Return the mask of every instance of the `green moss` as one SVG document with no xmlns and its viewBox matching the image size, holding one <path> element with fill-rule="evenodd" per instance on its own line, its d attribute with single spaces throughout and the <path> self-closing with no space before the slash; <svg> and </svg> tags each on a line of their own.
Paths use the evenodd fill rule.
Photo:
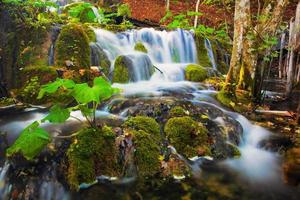
<svg viewBox="0 0 300 200">
<path fill-rule="evenodd" d="M 91 67 L 90 66 L 90 53 L 91 55 L 89 44 L 89 38 L 82 27 L 83 26 L 81 26 L 77 24 L 70 24 L 63 26 L 60 34 L 57 40 L 55 61 L 57 66 L 65 66 L 65 61 L 70 60 L 68 61 L 72 61 L 74 65 L 74 69 L 87 68 Z"/>
<path fill-rule="evenodd" d="M 30 78 L 25 84 L 18 92 L 18 97 L 21 101 L 26 103 L 37 104 L 44 103 L 45 98 L 41 99 L 42 100 L 37 100 L 37 98 L 39 91 L 41 87 L 40 80 L 38 76 L 34 76 Z"/>
<path fill-rule="evenodd" d="M 94 129 L 82 129 L 78 134 L 69 148 L 67 152 L 67 156 L 69 165 L 68 172 L 68 181 L 71 188 L 77 190 L 80 183 L 90 183 L 95 181 L 97 175 L 120 176 L 120 167 L 117 162 L 117 155 L 118 151 L 115 144 L 115 135 L 111 128 L 107 127 L 103 127 L 102 130 Z"/>
<path fill-rule="evenodd" d="M 237 112 L 242 113 L 243 113 L 247 112 L 251 110 L 253 105 L 251 101 L 251 97 L 249 96 L 249 92 L 240 90 L 235 93 L 227 92 L 226 90 L 222 89 L 222 90 L 218 92 L 217 96 L 216 96 L 218 101 L 225 106 L 232 109 Z"/>
<path fill-rule="evenodd" d="M 223 90 L 222 90 L 218 92 L 217 97 L 218 101 L 225 106 L 231 108 L 235 106 L 235 101 L 233 101 L 234 97 L 232 94 L 230 94 Z"/>
<path fill-rule="evenodd" d="M 136 117 L 132 117 L 127 120 L 123 125 L 126 129 L 127 128 L 133 129 L 138 131 L 141 130 L 156 137 L 160 137 L 160 128 L 158 123 L 152 118 L 144 116 L 138 116 Z"/>
<path fill-rule="evenodd" d="M 153 139 L 152 135 L 142 130 L 138 130 L 140 131 L 132 131 L 133 135 L 133 141 L 135 149 L 135 162 L 137 166 L 138 170 L 139 176 L 144 178 L 146 177 L 150 177 L 160 172 L 160 159 L 159 161 L 160 153 L 160 148 L 158 144 Z"/>
<path fill-rule="evenodd" d="M 201 124 L 203 123 L 199 123 L 195 121 L 190 117 L 177 117 L 169 119 L 165 126 L 165 132 L 167 137 L 172 145 L 176 148 L 178 152 L 188 157 L 192 157 L 198 155 L 198 152 L 199 148 L 206 148 L 208 139 L 206 127 Z"/>
<path fill-rule="evenodd" d="M 180 106 L 176 106 L 174 107 L 170 110 L 169 115 L 171 117 L 182 117 L 187 115 L 187 111 Z"/>
<path fill-rule="evenodd" d="M 12 98 L 3 97 L 1 98 L 0 99 L 0 107 L 3 107 L 15 104 L 15 100 Z"/>
<path fill-rule="evenodd" d="M 238 147 L 230 143 L 226 146 L 229 148 L 229 152 L 232 156 L 233 155 L 234 158 L 239 158 L 241 156 L 241 152 L 239 151 Z"/>
<path fill-rule="evenodd" d="M 114 65 L 114 69 L 112 82 L 115 83 L 128 83 L 129 81 L 129 73 L 127 65 L 126 57 L 124 56 L 119 56 L 116 60 Z"/>
<path fill-rule="evenodd" d="M 140 176 L 144 177 L 152 176 L 160 171 L 160 163 L 159 159 L 160 153 L 160 148 L 159 144 L 161 140 L 159 124 L 152 118 L 143 116 L 139 116 L 135 117 L 130 117 L 122 126 L 133 136 L 133 140 L 135 149 L 135 157 L 134 155 L 135 160 L 138 170 Z"/>
<path fill-rule="evenodd" d="M 198 61 L 201 66 L 208 67 L 212 67 L 212 65 L 209 58 L 207 50 L 205 47 L 205 38 L 200 34 L 196 32 L 195 36 L 195 40 L 197 51 L 197 53 Z"/>
<path fill-rule="evenodd" d="M 88 24 L 84 24 L 83 26 L 84 30 L 87 35 L 89 39 L 89 42 L 96 42 L 96 35 L 94 31 Z"/>
<path fill-rule="evenodd" d="M 136 43 L 136 44 L 134 48 L 136 51 L 145 52 L 143 53 L 148 53 L 148 51 L 144 45 L 140 42 Z"/>
<path fill-rule="evenodd" d="M 185 76 L 186 80 L 192 81 L 195 82 L 201 82 L 208 78 L 208 70 L 203 67 L 199 65 L 191 64 L 187 66 L 185 70 Z"/>
<path fill-rule="evenodd" d="M 25 67 L 22 71 L 21 70 L 19 75 L 22 83 L 27 83 L 25 82 L 31 79 L 31 78 L 36 76 L 39 77 L 40 84 L 45 84 L 49 82 L 54 81 L 58 76 L 57 72 L 57 68 L 50 66 L 27 66 L 29 67 Z"/>
</svg>

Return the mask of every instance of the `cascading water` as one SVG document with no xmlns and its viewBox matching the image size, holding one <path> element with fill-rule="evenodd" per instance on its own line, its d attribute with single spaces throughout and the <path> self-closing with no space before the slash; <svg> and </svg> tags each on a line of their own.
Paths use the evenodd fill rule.
<svg viewBox="0 0 300 200">
<path fill-rule="evenodd" d="M 138 30 L 133 30 L 115 34 L 105 30 L 99 29 L 95 29 L 97 40 L 96 44 L 91 44 L 92 56 L 92 65 L 99 66 L 103 58 L 99 55 L 105 54 L 111 65 L 110 69 L 113 73 L 116 58 L 121 55 L 130 60 L 132 67 L 130 68 L 132 75 L 131 83 L 123 84 L 114 84 L 114 86 L 122 89 L 122 98 L 139 97 L 145 97 L 150 98 L 154 96 L 173 96 L 177 98 L 192 102 L 201 107 L 204 105 L 218 110 L 225 115 L 240 123 L 243 129 L 243 138 L 239 148 L 242 154 L 239 159 L 231 159 L 221 162 L 253 182 L 265 179 L 271 181 L 280 181 L 280 176 L 278 158 L 276 154 L 259 148 L 258 144 L 271 133 L 262 128 L 251 124 L 247 119 L 240 115 L 222 109 L 218 103 L 213 97 L 216 92 L 205 88 L 201 84 L 185 81 L 184 68 L 190 63 L 197 63 L 197 52 L 192 32 L 178 30 L 169 32 L 165 31 L 159 31 L 149 28 Z M 24 114 L 12 117 L 14 118 L 6 117 L 4 121 L 0 123 L 0 130 L 8 132 L 15 137 L 26 125 L 45 116 L 44 112 L 29 112 Z M 122 120 L 127 117 L 131 110 L 130 106 L 123 108 L 118 115 L 112 115 L 109 110 L 115 99 L 105 105 L 103 110 L 97 112 L 98 116 L 106 118 L 112 117 Z M 47 190 L 65 193 L 59 189 L 54 181 L 43 182 L 42 186 L 39 191 L 41 196 L 48 200 L 52 197 Z M 50 133 L 58 132 L 60 133 L 74 131 L 74 121 L 70 120 L 66 125 L 52 127 L 51 125 L 45 123 L 45 127 Z M 183 157 L 178 153 L 179 157 L 189 164 L 194 173 L 193 175 L 198 176 L 200 172 L 199 164 L 203 161 L 195 158 L 191 160 Z M 209 39 L 204 41 L 209 53 L 213 67 L 216 68 L 216 66 Z M 147 54 L 133 50 L 137 42 L 142 42 L 148 51 Z M 214 117 L 208 116 L 219 125 L 225 128 L 226 124 L 221 116 Z M 2 169 L 0 177 L 0 186 L 2 184 L 7 172 L 9 166 L 5 165 Z M 159 69 L 152 74 L 150 72 L 152 64 Z M 76 118 L 80 118 L 79 113 L 73 112 Z M 177 154 L 176 149 L 171 149 L 175 155 Z M 0 187 L 0 197 L 4 190 Z M 57 198 L 63 197 L 58 194 Z"/>
<path fill-rule="evenodd" d="M 148 57 L 149 55 L 151 62 L 163 72 L 165 79 L 173 80 L 178 78 L 174 78 L 174 70 L 180 72 L 177 74 L 183 73 L 183 67 L 177 64 L 197 63 L 197 54 L 193 34 L 190 32 L 179 29 L 171 32 L 163 31 L 157 31 L 152 28 L 146 28 L 138 30 L 132 30 L 116 34 L 100 29 L 94 29 L 97 37 L 97 44 L 106 54 L 111 63 L 111 71 L 113 71 L 115 59 L 120 55 L 128 56 L 133 63 L 134 81 L 146 80 L 150 80 L 149 71 L 149 67 L 150 63 Z M 147 56 L 140 52 L 134 51 L 135 44 L 141 41 L 148 51 Z M 179 79 L 183 80 L 182 75 Z M 167 76 L 171 74 L 171 77 Z M 167 72 L 172 71 L 171 73 Z"/>
<path fill-rule="evenodd" d="M 207 50 L 210 61 L 214 70 L 218 70 L 217 69 L 216 61 L 215 60 L 213 51 L 211 43 L 209 39 L 207 38 L 205 38 L 205 47 Z"/>
<path fill-rule="evenodd" d="M 9 192 L 9 185 L 7 181 L 7 174 L 10 167 L 10 164 L 7 162 L 6 161 L 4 165 L 1 169 L 0 167 L 0 198 L 5 197 Z"/>
</svg>

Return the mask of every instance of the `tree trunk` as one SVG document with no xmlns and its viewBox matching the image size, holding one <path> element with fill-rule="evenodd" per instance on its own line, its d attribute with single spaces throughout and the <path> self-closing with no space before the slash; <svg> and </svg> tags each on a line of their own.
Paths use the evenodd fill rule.
<svg viewBox="0 0 300 200">
<path fill-rule="evenodd" d="M 288 63 L 287 80 L 286 94 L 288 97 L 292 90 L 293 84 L 294 61 L 294 55 L 293 44 L 294 28 L 294 23 L 291 19 L 290 23 L 289 46 L 290 50 L 288 59 Z"/>
<path fill-rule="evenodd" d="M 246 29 L 245 31 L 245 27 L 247 19 L 246 5 L 250 6 L 250 1 L 248 0 L 236 0 L 235 5 L 234 26 L 234 33 L 233 46 L 231 59 L 229 71 L 226 78 L 225 90 L 229 92 L 234 92 L 233 89 L 233 85 L 237 82 L 239 78 L 239 74 L 241 66 L 242 60 L 243 46 Z"/>
<path fill-rule="evenodd" d="M 170 0 L 166 0 L 166 10 L 167 12 L 170 11 Z"/>
<path fill-rule="evenodd" d="M 278 74 L 280 79 L 283 78 L 283 62 L 282 64 L 283 60 L 283 52 L 285 41 L 286 35 L 285 31 L 284 33 L 282 33 L 281 37 L 280 48 L 279 63 L 279 74 Z"/>
<path fill-rule="evenodd" d="M 195 30 L 197 28 L 198 20 L 198 15 L 195 16 L 194 25 Z M 195 13 L 196 11 L 196 13 L 200 11 L 199 10 L 200 0 L 197 0 L 196 7 Z"/>
</svg>

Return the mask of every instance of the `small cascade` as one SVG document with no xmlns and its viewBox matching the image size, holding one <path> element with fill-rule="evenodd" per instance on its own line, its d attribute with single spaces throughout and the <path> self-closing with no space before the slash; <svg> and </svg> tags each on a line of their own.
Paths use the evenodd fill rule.
<svg viewBox="0 0 300 200">
<path fill-rule="evenodd" d="M 0 199 L 5 199 L 10 191 L 8 190 L 10 190 L 10 186 L 7 181 L 7 176 L 10 166 L 10 165 L 7 160 L 2 168 L 0 168 Z"/>
<path fill-rule="evenodd" d="M 214 70 L 218 70 L 217 69 L 216 61 L 215 60 L 213 51 L 211 43 L 209 39 L 205 38 L 205 47 L 207 50 L 210 61 Z"/>
<path fill-rule="evenodd" d="M 152 62 L 151 61 L 147 55 L 140 53 L 135 53 L 137 54 L 132 54 L 127 56 L 131 61 L 132 65 L 132 69 L 133 75 L 131 79 L 134 82 L 136 82 L 144 80 L 149 80 L 151 76 L 151 72 L 153 68 Z"/>
<path fill-rule="evenodd" d="M 54 59 L 55 54 L 55 44 L 59 34 L 60 30 L 61 29 L 57 26 L 54 26 L 51 31 L 51 44 L 49 48 L 48 55 L 48 64 L 49 66 L 53 66 L 55 63 L 54 64 L 55 58 Z"/>
<path fill-rule="evenodd" d="M 100 53 L 103 52 L 101 48 L 95 43 L 90 43 L 91 55 L 91 66 L 99 66 L 100 64 Z"/>
<path fill-rule="evenodd" d="M 244 132 L 244 136 L 243 141 L 239 147 L 242 155 L 240 159 L 235 160 L 231 160 L 227 162 L 230 166 L 240 172 L 247 178 L 252 181 L 267 182 L 271 181 L 280 182 L 281 178 L 277 175 L 281 174 L 279 165 L 279 159 L 277 155 L 272 152 L 263 149 L 259 147 L 260 142 L 269 137 L 271 133 L 265 129 L 261 127 L 252 124 L 244 117 L 240 115 L 235 119 L 242 125 Z"/>
<path fill-rule="evenodd" d="M 65 190 L 62 184 L 60 183 L 56 180 L 56 172 L 55 167 L 56 169 L 56 164 L 53 164 L 51 168 L 43 174 L 42 179 L 39 190 L 39 199 L 48 200 L 66 200 L 70 199 L 69 196 L 69 195 Z"/>
</svg>

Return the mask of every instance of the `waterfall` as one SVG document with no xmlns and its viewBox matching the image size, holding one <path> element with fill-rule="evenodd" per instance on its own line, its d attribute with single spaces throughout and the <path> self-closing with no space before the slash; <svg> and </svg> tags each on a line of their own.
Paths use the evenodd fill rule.
<svg viewBox="0 0 300 200">
<path fill-rule="evenodd" d="M 214 70 L 218 70 L 217 69 L 216 61 L 215 60 L 213 51 L 211 43 L 209 39 L 205 38 L 205 47 L 207 50 L 210 61 Z"/>
<path fill-rule="evenodd" d="M 104 51 L 111 64 L 111 71 L 113 71 L 115 60 L 118 56 L 123 55 L 129 58 L 132 63 L 133 76 L 132 81 L 149 80 L 151 75 L 151 66 L 152 64 L 157 67 L 166 74 L 172 75 L 169 77 L 156 75 L 156 77 L 161 77 L 165 80 L 184 80 L 182 76 L 184 68 L 179 64 L 196 63 L 197 59 L 197 52 L 193 34 L 191 32 L 180 29 L 168 32 L 166 31 L 158 31 L 152 28 L 145 28 L 138 30 L 131 30 L 119 33 L 114 33 L 100 29 L 94 29 L 96 36 L 98 50 L 93 47 L 92 53 L 95 60 L 94 51 Z M 140 41 L 146 48 L 148 52 L 147 56 L 143 53 L 134 50 L 135 45 Z M 176 72 L 176 68 L 180 75 L 180 78 L 174 76 L 174 69 Z M 100 62 L 92 61 L 93 65 Z M 169 70 L 173 72 L 169 73 L 168 74 Z"/>
<path fill-rule="evenodd" d="M 49 66 L 53 66 L 55 63 L 54 64 L 55 59 L 54 61 L 55 51 L 55 44 L 57 39 L 60 32 L 60 27 L 58 26 L 54 26 L 51 30 L 51 44 L 49 48 L 48 55 L 48 64 Z"/>
</svg>

